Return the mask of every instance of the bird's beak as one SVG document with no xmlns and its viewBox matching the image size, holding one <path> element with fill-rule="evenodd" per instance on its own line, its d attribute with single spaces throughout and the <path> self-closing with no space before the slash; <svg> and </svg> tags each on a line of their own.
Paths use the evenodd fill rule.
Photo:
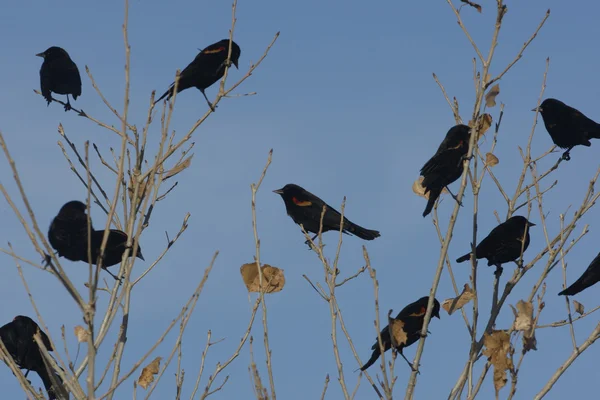
<svg viewBox="0 0 600 400">
<path fill-rule="evenodd" d="M 239 61 L 235 60 L 236 61 L 232 60 L 233 63 L 237 70 L 238 69 L 239 71 L 238 63 L 238 62 Z"/>
<path fill-rule="evenodd" d="M 537 225 L 531 222 L 528 222 L 528 225 L 531 226 L 535 226 Z"/>
<path fill-rule="evenodd" d="M 278 194 L 282 195 L 283 193 L 283 189 L 276 189 L 278 190 L 275 190 L 272 192 Z"/>
<path fill-rule="evenodd" d="M 45 55 L 43 52 L 41 53 L 36 54 L 36 56 L 44 58 L 45 56 Z"/>
<path fill-rule="evenodd" d="M 533 109 L 530 111 L 537 112 L 535 111 L 539 112 L 542 112 L 543 110 L 541 107 L 537 107 Z"/>
<path fill-rule="evenodd" d="M 136 257 L 142 260 L 142 261 L 146 261 L 145 260 L 142 254 L 140 249 L 139 248 L 138 246 L 138 251 Z"/>
<path fill-rule="evenodd" d="M 439 316 L 439 312 L 435 314 L 434 317 L 438 317 L 436 318 L 441 319 L 440 314 Z"/>
</svg>

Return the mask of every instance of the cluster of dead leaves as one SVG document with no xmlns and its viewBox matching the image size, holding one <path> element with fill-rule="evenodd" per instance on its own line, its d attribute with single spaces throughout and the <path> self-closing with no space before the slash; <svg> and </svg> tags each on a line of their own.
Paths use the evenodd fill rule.
<svg viewBox="0 0 600 400">
<path fill-rule="evenodd" d="M 523 331 L 523 351 L 526 352 L 532 350 L 537 350 L 537 341 L 535 337 L 535 321 L 533 317 L 533 306 L 531 302 L 526 302 L 521 300 L 517 303 L 516 308 L 510 305 L 515 316 L 515 320 L 513 324 L 513 329 L 516 331 Z"/>
<path fill-rule="evenodd" d="M 265 293 L 272 293 L 281 291 L 285 284 L 285 277 L 282 269 L 265 264 L 261 266 L 262 276 L 262 290 Z M 241 266 L 240 271 L 243 280 L 249 292 L 261 292 L 260 278 L 256 263 L 249 263 Z"/>
<path fill-rule="evenodd" d="M 83 343 L 88 341 L 89 337 L 89 333 L 88 332 L 84 327 L 80 326 L 75 326 L 74 331 L 74 333 L 79 343 Z"/>
<path fill-rule="evenodd" d="M 425 177 L 421 176 L 413 183 L 412 188 L 413 192 L 419 196 L 423 197 L 428 200 L 430 192 L 425 193 L 425 189 L 422 185 L 424 178 Z M 448 193 L 448 189 L 444 188 L 441 193 Z"/>
<path fill-rule="evenodd" d="M 160 364 L 162 357 L 158 356 L 151 363 L 144 367 L 137 382 L 143 389 L 147 389 L 147 388 L 154 380 L 154 376 L 159 372 Z"/>
<path fill-rule="evenodd" d="M 503 330 L 495 330 L 490 333 L 491 334 L 485 333 L 484 338 L 484 344 L 485 348 L 482 352 L 484 356 L 488 357 L 488 361 L 493 365 L 494 369 L 493 377 L 495 390 L 497 396 L 499 392 L 506 384 L 508 380 L 506 371 L 512 371 L 514 368 L 512 357 L 514 353 L 514 349 L 510 342 L 510 336 L 508 332 Z"/>
<path fill-rule="evenodd" d="M 455 311 L 459 310 L 475 298 L 475 294 L 468 284 L 465 284 L 463 290 L 459 296 L 455 298 L 450 298 L 445 300 L 442 304 L 442 308 L 450 315 Z"/>
</svg>

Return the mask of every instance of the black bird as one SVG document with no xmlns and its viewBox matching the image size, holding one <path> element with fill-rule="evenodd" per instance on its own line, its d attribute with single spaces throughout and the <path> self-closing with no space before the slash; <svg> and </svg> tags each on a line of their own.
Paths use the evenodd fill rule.
<svg viewBox="0 0 600 400">
<path fill-rule="evenodd" d="M 214 107 L 205 94 L 205 90 L 224 76 L 229 48 L 230 39 L 224 39 L 203 49 L 187 67 L 180 73 L 177 91 L 178 93 L 188 88 L 195 87 L 199 89 L 205 98 L 210 108 L 214 111 Z M 238 63 L 241 52 L 240 48 L 233 40 L 231 43 L 231 61 L 238 69 Z M 174 82 L 170 87 L 155 103 L 167 97 L 167 101 L 174 93 Z"/>
<path fill-rule="evenodd" d="M 39 375 L 48 394 L 50 400 L 57 399 L 56 391 L 52 384 L 50 374 L 51 372 L 57 382 L 62 383 L 60 376 L 53 371 L 48 370 L 45 365 L 39 347 L 33 337 L 39 328 L 41 338 L 44 345 L 48 351 L 54 351 L 48 337 L 31 318 L 24 316 L 16 316 L 13 321 L 0 327 L 0 336 L 8 352 L 20 368 L 27 370 L 25 374 L 26 378 L 30 370 L 33 371 Z"/>
<path fill-rule="evenodd" d="M 71 59 L 68 53 L 63 48 L 52 46 L 45 51 L 35 55 L 44 58 L 40 71 L 41 92 L 49 105 L 52 100 L 51 92 L 62 94 L 67 96 L 67 102 L 65 106 L 65 111 L 70 110 L 69 93 L 75 101 L 81 94 L 81 80 L 79 71 L 76 65 Z"/>
<path fill-rule="evenodd" d="M 559 293 L 559 295 L 563 295 L 572 296 L 579 293 L 584 290 L 600 281 L 600 252 L 592 261 L 588 267 L 580 277 L 572 284 L 567 288 Z"/>
<path fill-rule="evenodd" d="M 402 329 L 406 337 L 406 341 L 398 343 L 396 349 L 407 362 L 412 369 L 414 369 L 412 365 L 406 358 L 403 353 L 403 349 L 413 344 L 420 339 L 425 315 L 429 298 L 429 296 L 421 298 L 415 302 L 408 305 L 396 316 L 395 321 L 401 321 L 403 324 Z M 376 338 L 375 343 L 372 347 L 373 352 L 370 358 L 359 370 L 364 371 L 376 362 L 380 355 L 380 350 L 378 338 Z M 380 333 L 381 338 L 384 348 L 384 352 L 389 350 L 392 346 L 392 339 L 387 325 Z M 431 316 L 440 319 L 439 310 L 440 312 L 440 304 L 437 299 L 434 299 L 434 304 Z"/>
<path fill-rule="evenodd" d="M 324 205 L 326 209 L 323 219 L 322 233 L 332 230 L 340 231 L 341 214 L 318 197 L 299 186 L 294 184 L 287 184 L 283 188 L 272 191 L 282 196 L 286 209 L 287 213 L 294 221 L 297 225 L 303 225 L 305 230 L 316 235 L 312 238 L 313 242 L 318 235 L 323 207 Z M 375 230 L 369 230 L 353 223 L 344 216 L 342 233 L 355 235 L 364 240 L 372 240 L 380 236 L 379 232 Z"/>
<path fill-rule="evenodd" d="M 465 125 L 456 125 L 450 129 L 433 157 L 421 168 L 420 173 L 423 177 L 422 185 L 425 189 L 425 193 L 429 193 L 429 198 L 423 217 L 427 216 L 431 211 L 437 199 L 445 187 L 454 182 L 461 177 L 463 170 L 462 160 L 468 153 L 470 134 L 470 128 Z"/>
<path fill-rule="evenodd" d="M 79 201 L 70 201 L 64 205 L 52 222 L 48 234 L 49 242 L 59 255 L 71 261 L 81 261 L 88 262 L 88 234 L 86 205 Z M 121 262 L 128 238 L 127 234 L 119 230 L 110 229 L 105 249 L 102 267 L 112 276 L 118 280 L 116 276 L 106 268 Z M 94 230 L 92 225 L 91 230 L 91 246 L 92 264 L 96 265 L 99 257 L 104 230 Z M 136 257 L 144 260 L 139 243 Z M 48 255 L 47 263 L 50 257 Z"/>
<path fill-rule="evenodd" d="M 58 256 L 73 261 L 79 261 L 86 260 L 87 246 L 87 234 L 88 230 L 87 223 L 86 205 L 79 201 L 71 201 L 62 206 L 57 216 L 53 219 L 48 232 L 48 238 L 51 245 L 58 252 Z"/>
<path fill-rule="evenodd" d="M 528 247 L 530 242 L 529 227 L 536 225 L 522 216 L 513 216 L 493 229 L 476 247 L 476 259 L 486 258 L 488 262 L 487 266 L 496 265 L 499 271 L 501 271 L 501 264 L 517 260 L 521 255 L 521 250 L 525 251 Z M 455 261 L 461 263 L 470 259 L 471 253 L 469 252 Z"/>
<path fill-rule="evenodd" d="M 543 101 L 539 106 L 531 111 L 539 111 L 542 116 L 546 129 L 550 135 L 555 145 L 566 150 L 561 157 L 566 161 L 570 160 L 570 152 L 576 145 L 591 146 L 590 139 L 595 138 L 596 139 L 600 138 L 600 125 L 587 117 L 579 111 L 556 99 L 548 98 Z"/>
</svg>

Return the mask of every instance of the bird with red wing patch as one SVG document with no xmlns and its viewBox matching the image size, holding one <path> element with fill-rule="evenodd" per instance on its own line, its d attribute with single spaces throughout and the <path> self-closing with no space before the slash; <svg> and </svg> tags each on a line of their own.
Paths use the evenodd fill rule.
<svg viewBox="0 0 600 400">
<path fill-rule="evenodd" d="M 421 176 L 424 178 L 421 184 L 425 189 L 425 193 L 429 193 L 428 203 L 423 214 L 424 217 L 430 213 L 437 199 L 445 187 L 459 179 L 463 171 L 463 158 L 467 155 L 468 151 L 470 135 L 470 128 L 465 125 L 456 125 L 449 130 L 433 157 L 427 161 L 420 171 Z"/>
<path fill-rule="evenodd" d="M 192 87 L 199 89 L 205 98 L 210 108 L 214 111 L 214 107 L 205 94 L 205 90 L 224 76 L 229 50 L 229 39 L 224 39 L 203 49 L 187 67 L 180 73 L 177 93 Z M 231 61 L 236 68 L 238 68 L 238 63 L 241 53 L 241 49 L 235 42 L 231 41 Z M 170 87 L 159 99 L 155 101 L 155 104 L 167 96 L 167 100 L 174 95 L 174 82 Z"/>
<path fill-rule="evenodd" d="M 395 331 L 396 336 L 402 336 L 400 343 L 396 338 L 396 349 L 414 371 L 413 366 L 403 354 L 403 349 L 413 344 L 420 339 L 429 298 L 428 295 L 408 305 L 398 313 L 393 322 L 400 321 L 398 325 L 401 330 L 400 335 Z M 375 363 L 381 354 L 378 338 L 376 338 L 375 343 L 372 347 L 373 352 L 369 360 L 359 370 L 364 371 Z M 394 338 L 390 334 L 389 325 L 382 329 L 380 333 L 381 339 L 385 352 L 392 348 L 392 342 Z M 431 316 L 440 319 L 440 302 L 435 298 Z"/>
<path fill-rule="evenodd" d="M 306 231 L 316 234 L 312 239 L 313 241 L 318 235 L 323 207 L 325 206 L 326 210 L 323 219 L 323 225 L 322 232 L 326 232 L 332 230 L 340 231 L 341 214 L 318 197 L 299 186 L 294 184 L 287 184 L 283 188 L 272 191 L 282 196 L 287 213 L 293 220 L 297 224 L 303 226 Z M 344 217 L 342 231 L 347 234 L 352 234 L 364 240 L 372 240 L 380 236 L 379 231 L 366 229 L 360 226 L 355 224 Z"/>
</svg>

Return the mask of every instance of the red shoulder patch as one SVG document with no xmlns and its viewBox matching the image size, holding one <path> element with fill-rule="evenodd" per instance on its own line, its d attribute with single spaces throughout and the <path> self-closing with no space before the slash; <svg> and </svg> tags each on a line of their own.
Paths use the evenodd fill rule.
<svg viewBox="0 0 600 400">
<path fill-rule="evenodd" d="M 420 317 L 425 315 L 426 311 L 426 307 L 421 307 L 420 311 L 409 315 L 411 317 Z"/>
<path fill-rule="evenodd" d="M 202 53 L 207 54 L 214 54 L 222 52 L 226 50 L 228 50 L 224 47 L 218 47 L 220 48 L 210 50 L 208 49 L 203 50 Z"/>
<path fill-rule="evenodd" d="M 312 202 L 308 201 L 303 201 L 299 200 L 295 197 L 292 197 L 292 201 L 293 201 L 295 205 L 303 207 L 311 206 L 312 204 Z"/>
</svg>

